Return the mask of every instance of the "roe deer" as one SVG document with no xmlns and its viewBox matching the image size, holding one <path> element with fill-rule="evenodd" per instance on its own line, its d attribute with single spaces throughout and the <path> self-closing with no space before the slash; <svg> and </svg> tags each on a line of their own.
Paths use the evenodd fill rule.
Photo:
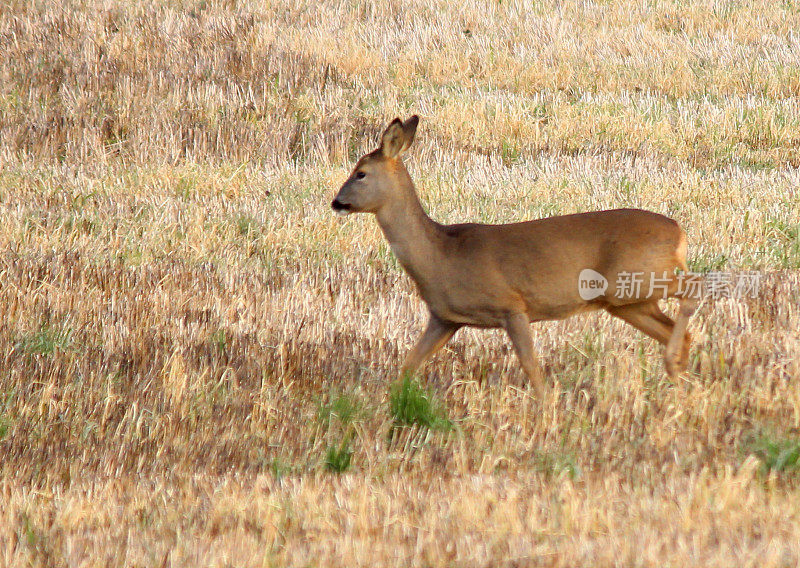
<svg viewBox="0 0 800 568">
<path fill-rule="evenodd" d="M 440 225 L 425 213 L 410 177 L 399 156 L 412 144 L 419 120 L 416 115 L 404 122 L 395 117 L 383 134 L 379 148 L 361 158 L 331 204 L 336 213 L 373 212 L 395 256 L 414 281 L 431 314 L 427 327 L 404 361 L 401 373 L 413 373 L 421 363 L 442 347 L 460 327 L 505 328 L 526 374 L 540 395 L 543 391 L 542 372 L 535 354 L 529 324 L 536 321 L 562 319 L 578 313 L 604 309 L 665 345 L 665 369 L 671 377 L 686 368 L 691 337 L 687 331 L 688 320 L 697 307 L 698 297 L 682 289 L 682 280 L 676 269 L 686 272 L 686 235 L 675 221 L 654 212 L 632 209 L 606 210 L 501 225 L 473 224 Z M 675 322 L 658 308 L 659 297 L 679 297 L 680 308 Z M 639 285 L 620 295 L 619 276 L 639 274 Z M 579 290 L 579 280 L 589 273 L 603 290 Z"/>
</svg>

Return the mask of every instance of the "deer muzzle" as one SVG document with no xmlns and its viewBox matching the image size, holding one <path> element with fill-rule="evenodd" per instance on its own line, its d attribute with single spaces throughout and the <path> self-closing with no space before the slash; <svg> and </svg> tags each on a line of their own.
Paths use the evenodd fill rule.
<svg viewBox="0 0 800 568">
<path fill-rule="evenodd" d="M 340 216 L 344 216 L 348 215 L 351 211 L 351 205 L 342 202 L 337 198 L 332 201 L 331 205 L 332 209 L 336 212 L 336 214 Z"/>
</svg>

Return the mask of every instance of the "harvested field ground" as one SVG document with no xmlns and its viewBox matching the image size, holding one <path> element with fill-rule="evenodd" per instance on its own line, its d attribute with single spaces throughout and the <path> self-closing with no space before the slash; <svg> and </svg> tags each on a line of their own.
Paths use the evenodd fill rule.
<svg viewBox="0 0 800 568">
<path fill-rule="evenodd" d="M 800 557 L 800 4 L 787 1 L 524 1 L 234 2 L 41 2 L 11 0 L 0 4 L 0 566 L 796 566 Z M 466 330 L 423 368 L 408 392 L 398 392 L 397 367 L 424 324 L 425 309 L 370 216 L 334 217 L 328 204 L 360 154 L 371 150 L 391 117 L 423 116 L 407 163 L 429 213 L 440 222 L 506 222 L 602 208 L 641 207 L 670 215 L 687 230 L 691 268 L 698 271 L 759 271 L 761 287 L 751 296 L 704 303 L 691 323 L 695 341 L 689 371 L 675 383 L 667 380 L 655 342 L 603 313 L 535 326 L 535 342 L 552 387 L 543 401 L 534 398 L 503 333 Z M 398 419 L 409 400 L 432 404 L 409 426 Z"/>
</svg>

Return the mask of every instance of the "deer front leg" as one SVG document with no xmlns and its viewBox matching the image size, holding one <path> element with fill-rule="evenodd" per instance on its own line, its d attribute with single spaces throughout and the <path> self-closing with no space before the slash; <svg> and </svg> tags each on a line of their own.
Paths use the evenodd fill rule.
<svg viewBox="0 0 800 568">
<path fill-rule="evenodd" d="M 461 326 L 453 323 L 443 321 L 431 314 L 428 324 L 425 330 L 418 341 L 407 355 L 401 368 L 400 377 L 413 374 L 422 363 L 447 343 Z"/>
<path fill-rule="evenodd" d="M 544 394 L 544 388 L 543 373 L 533 348 L 533 343 L 530 328 L 530 323 L 528 317 L 522 313 L 511 315 L 505 322 L 505 329 L 510 338 L 525 373 L 528 379 L 533 385 L 539 397 L 542 398 Z"/>
</svg>

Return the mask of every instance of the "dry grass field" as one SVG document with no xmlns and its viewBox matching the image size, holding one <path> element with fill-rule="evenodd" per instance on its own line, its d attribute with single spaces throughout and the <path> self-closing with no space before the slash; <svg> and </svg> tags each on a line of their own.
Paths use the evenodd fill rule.
<svg viewBox="0 0 800 568">
<path fill-rule="evenodd" d="M 501 0 L 160 1 L 152 2 L 4 0 L 0 10 L 0 566 L 796 566 L 800 560 L 800 7 L 796 0 L 636 1 Z M 640 206 L 672 216 L 687 229 L 693 270 L 760 271 L 758 295 L 705 303 L 691 322 L 694 345 L 688 374 L 668 382 L 656 343 L 603 313 L 535 326 L 534 336 L 551 387 L 543 401 L 526 385 L 511 347 L 501 332 L 465 330 L 403 387 L 395 381 L 399 362 L 424 324 L 425 310 L 369 215 L 337 219 L 328 204 L 358 157 L 373 148 L 389 119 L 414 113 L 423 117 L 407 163 L 429 213 L 440 222 L 506 222 L 609 207 Z"/>
</svg>

